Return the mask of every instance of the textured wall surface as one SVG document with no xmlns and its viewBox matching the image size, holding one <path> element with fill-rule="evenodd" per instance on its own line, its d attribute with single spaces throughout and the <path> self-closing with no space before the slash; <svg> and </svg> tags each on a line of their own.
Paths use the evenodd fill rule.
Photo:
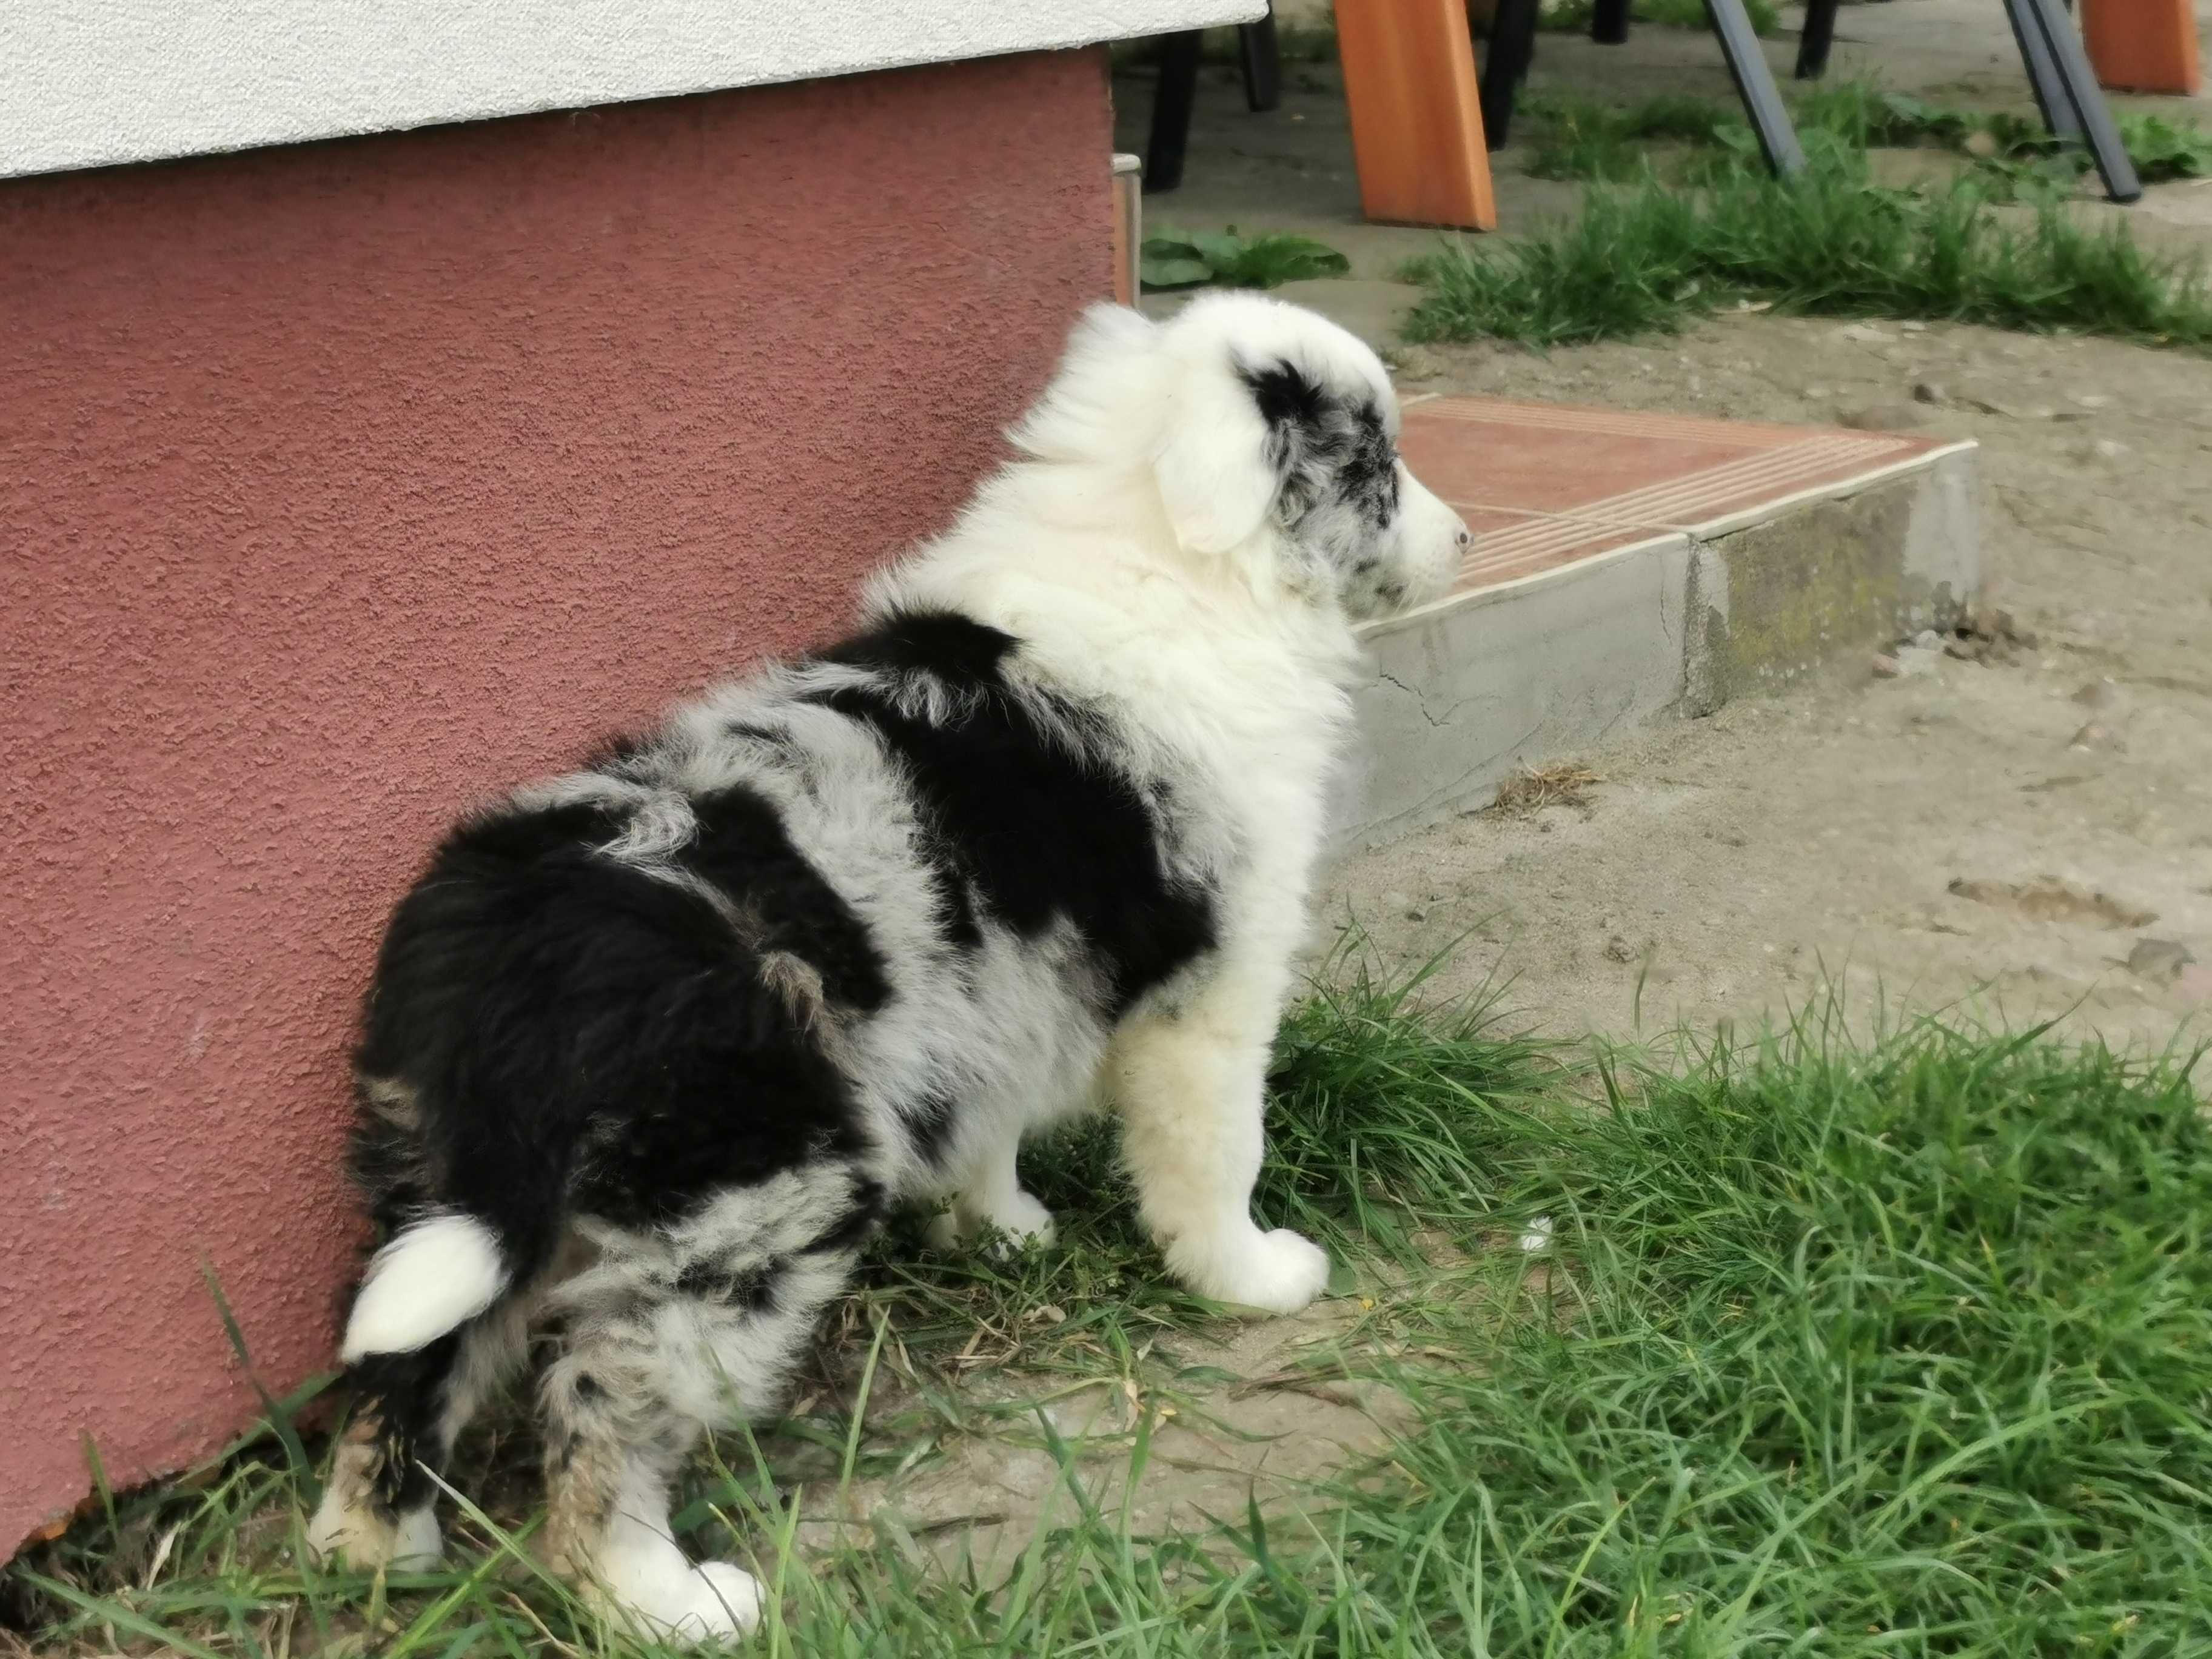
<svg viewBox="0 0 2212 1659">
<path fill-rule="evenodd" d="M 0 1553 L 87 1490 L 80 1435 L 91 1433 L 118 1483 L 171 1468 L 220 1443 L 253 1409 L 200 1275 L 204 1259 L 229 1294 L 264 1381 L 281 1389 L 326 1364 L 359 1234 L 338 1175 L 349 1030 L 382 919 L 449 815 L 492 790 L 566 765 L 590 739 L 744 664 L 837 626 L 863 570 L 946 520 L 997 450 L 995 433 L 1041 386 L 1073 313 L 1109 289 L 1109 114 L 1099 53 L 1041 55 L 0 185 Z"/>
<path fill-rule="evenodd" d="M 9 0 L 0 6 L 0 176 L 131 161 L 1105 41 L 1259 16 L 1264 0 Z"/>
</svg>

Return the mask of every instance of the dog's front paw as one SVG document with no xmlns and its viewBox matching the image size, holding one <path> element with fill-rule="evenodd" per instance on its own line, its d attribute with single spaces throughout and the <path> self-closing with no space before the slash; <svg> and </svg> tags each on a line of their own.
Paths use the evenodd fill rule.
<svg viewBox="0 0 2212 1659">
<path fill-rule="evenodd" d="M 724 1641 L 747 1634 L 759 1621 L 762 1600 L 761 1586 L 752 1575 L 732 1563 L 714 1560 L 690 1567 L 672 1546 L 656 1549 L 615 1549 L 599 1562 L 587 1594 L 603 1613 L 672 1645 L 687 1646 Z"/>
<path fill-rule="evenodd" d="M 1018 1191 L 988 1214 L 986 1218 L 1006 1237 L 1017 1245 L 1050 1245 L 1055 1238 L 1055 1222 L 1051 1212 L 1041 1202 L 1025 1191 Z"/>
<path fill-rule="evenodd" d="M 963 1199 L 932 1218 L 927 1231 L 927 1242 L 937 1249 L 951 1252 L 966 1243 L 986 1222 L 999 1231 L 1005 1244 L 1018 1248 L 1032 1243 L 1048 1246 L 1055 1238 L 1055 1222 L 1051 1212 L 1025 1191 L 1018 1191 L 992 1206 L 972 1206 Z"/>
<path fill-rule="evenodd" d="M 1294 1231 L 1281 1229 L 1264 1233 L 1248 1224 L 1241 1231 L 1204 1237 L 1185 1237 L 1170 1243 L 1166 1255 L 1170 1271 L 1194 1293 L 1221 1302 L 1275 1314 L 1294 1313 L 1309 1304 L 1326 1285 L 1331 1265 L 1327 1251 Z"/>
</svg>

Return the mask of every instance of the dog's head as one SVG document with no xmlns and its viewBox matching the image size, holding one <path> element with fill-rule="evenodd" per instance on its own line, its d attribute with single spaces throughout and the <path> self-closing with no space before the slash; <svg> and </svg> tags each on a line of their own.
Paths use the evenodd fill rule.
<svg viewBox="0 0 2212 1659">
<path fill-rule="evenodd" d="M 1399 406 L 1381 362 L 1357 337 L 1312 312 L 1256 295 L 1226 294 L 1200 298 L 1160 325 L 1118 307 L 1095 307 L 1077 327 L 1058 379 L 1012 435 L 1018 445 L 1044 460 L 1101 461 L 1117 457 L 1147 464 L 1176 544 L 1187 556 L 1243 560 L 1256 580 L 1362 621 L 1441 598 L 1456 573 L 1470 537 L 1456 514 L 1414 478 L 1398 455 Z"/>
</svg>

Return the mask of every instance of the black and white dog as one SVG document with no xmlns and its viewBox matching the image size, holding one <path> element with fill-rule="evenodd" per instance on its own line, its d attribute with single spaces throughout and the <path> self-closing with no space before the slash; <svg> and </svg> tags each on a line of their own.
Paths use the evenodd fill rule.
<svg viewBox="0 0 2212 1659">
<path fill-rule="evenodd" d="M 364 1014 L 355 1166 L 382 1233 L 343 1343 L 358 1401 L 309 1542 L 360 1567 L 437 1557 L 432 1480 L 464 1424 L 535 1347 L 549 1486 L 548 1558 L 611 1610 L 678 1638 L 727 1635 L 755 1622 L 759 1587 L 735 1565 L 690 1563 L 669 1534 L 669 1484 L 708 1424 L 775 1409 L 799 1351 L 890 1204 L 934 1200 L 947 1243 L 988 1222 L 1013 1237 L 1048 1237 L 1051 1218 L 1017 1181 L 1022 1135 L 1095 1103 L 1117 1112 L 1143 1217 L 1176 1276 L 1204 1296 L 1263 1310 L 1297 1310 L 1324 1285 L 1325 1253 L 1252 1218 L 1266 1063 L 1291 976 L 1358 653 L 1352 624 L 1441 596 L 1458 568 L 1468 532 L 1397 458 L 1395 398 L 1373 353 L 1314 314 L 1265 299 L 1202 298 L 1165 325 L 1100 307 L 1079 325 L 1054 381 L 1011 436 L 1022 454 L 986 484 L 951 533 L 881 575 L 846 643 L 725 688 L 578 773 L 520 792 L 453 831 L 392 919 Z"/>
</svg>

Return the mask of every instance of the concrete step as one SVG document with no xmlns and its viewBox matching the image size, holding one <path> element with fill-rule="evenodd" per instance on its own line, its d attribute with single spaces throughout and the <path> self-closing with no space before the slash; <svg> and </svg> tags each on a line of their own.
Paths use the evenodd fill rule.
<svg viewBox="0 0 2212 1659">
<path fill-rule="evenodd" d="M 1477 536 L 1457 588 L 1442 601 L 1367 630 L 1376 676 L 1357 694 L 1362 758 L 1338 813 L 1340 848 L 1377 845 L 1454 813 L 1480 809 L 1518 769 L 1573 757 L 1634 722 L 1700 716 L 1746 693 L 1771 690 L 1910 632 L 1957 624 L 1984 580 L 1972 484 L 1975 445 L 1905 434 L 1785 427 L 1471 398 L 1408 398 L 1401 448 L 1414 472 L 1459 511 Z"/>
</svg>

